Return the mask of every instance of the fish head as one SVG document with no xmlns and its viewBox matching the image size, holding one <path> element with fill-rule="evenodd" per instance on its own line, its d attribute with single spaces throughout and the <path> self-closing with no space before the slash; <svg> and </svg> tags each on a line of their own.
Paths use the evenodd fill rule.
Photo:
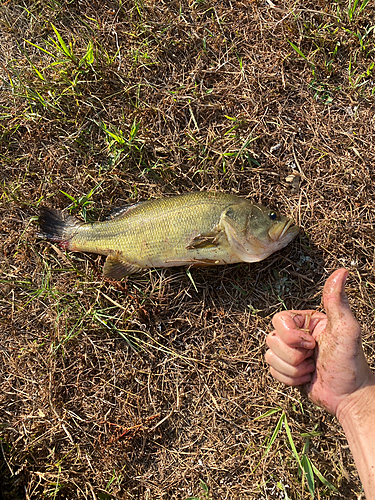
<svg viewBox="0 0 375 500">
<path fill-rule="evenodd" d="M 222 215 L 221 221 L 226 233 L 226 235 L 234 253 L 244 262 L 256 262 L 264 259 L 274 252 L 286 246 L 290 241 L 296 237 L 299 232 L 299 228 L 293 224 L 291 220 L 264 206 L 244 200 L 244 202 L 232 205 L 225 210 Z"/>
</svg>

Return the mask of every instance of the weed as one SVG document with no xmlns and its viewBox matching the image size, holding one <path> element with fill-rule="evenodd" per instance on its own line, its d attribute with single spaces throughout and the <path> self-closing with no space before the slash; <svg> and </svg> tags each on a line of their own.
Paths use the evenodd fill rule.
<svg viewBox="0 0 375 500">
<path fill-rule="evenodd" d="M 256 421 L 270 416 L 280 412 L 282 412 L 275 427 L 271 437 L 268 440 L 266 448 L 262 458 L 263 458 L 267 455 L 274 444 L 282 428 L 284 428 L 287 437 L 287 441 L 290 447 L 292 454 L 296 461 L 298 466 L 298 473 L 299 477 L 302 477 L 302 487 L 305 480 L 306 481 L 309 492 L 312 498 L 315 498 L 316 487 L 315 482 L 315 475 L 320 480 L 325 487 L 332 491 L 336 491 L 336 488 L 324 478 L 317 468 L 311 461 L 308 456 L 308 452 L 310 444 L 310 437 L 305 441 L 301 455 L 298 454 L 289 425 L 285 411 L 280 408 L 273 408 L 255 419 Z"/>
<path fill-rule="evenodd" d="M 292 2 L 111 2 L 42 0 L 29 2 L 3 1 L 0 8 L 0 351 L 0 407 L 2 456 L 0 496 L 15 498 L 73 498 L 78 500 L 132 498 L 258 498 L 261 487 L 268 497 L 298 498 L 361 495 L 361 486 L 339 423 L 304 399 L 295 411 L 299 420 L 283 409 L 293 404 L 300 394 L 273 381 L 264 363 L 265 341 L 273 315 L 277 310 L 320 308 L 322 286 L 329 272 L 343 265 L 355 270 L 347 281 L 350 301 L 363 328 L 363 341 L 370 364 L 374 365 L 374 182 L 371 167 L 375 162 L 373 117 L 374 73 L 374 28 L 372 3 L 365 0 L 322 2 L 324 8 Z M 206 190 L 229 192 L 275 207 L 296 220 L 305 235 L 262 263 L 204 268 L 155 270 L 115 282 L 101 278 L 102 257 L 70 253 L 37 238 L 36 208 L 47 200 L 65 204 L 72 213 L 80 212 L 88 222 L 99 209 L 180 193 Z M 160 412 L 160 419 L 130 439 L 112 440 L 111 428 L 130 430 Z M 295 192 L 286 180 L 297 166 L 302 178 Z M 271 407 L 274 413 L 255 421 Z M 341 485 L 342 470 L 349 472 Z"/>
<path fill-rule="evenodd" d="M 200 480 L 200 484 L 201 492 L 198 496 L 191 496 L 186 498 L 185 500 L 204 500 L 209 499 L 209 488 L 207 484 L 204 481 Z"/>
<path fill-rule="evenodd" d="M 105 133 L 109 152 L 110 152 L 110 156 L 109 167 L 114 168 L 126 160 L 132 158 L 137 158 L 138 164 L 144 166 L 146 166 L 143 153 L 145 142 L 137 137 L 140 125 L 140 122 L 138 122 L 134 119 L 129 132 L 128 136 L 120 129 L 113 127 L 109 127 L 104 123 L 100 123 L 99 125 Z M 143 171 L 147 171 L 147 167 L 146 169 Z"/>
<path fill-rule="evenodd" d="M 359 15 L 366 7 L 369 2 L 369 0 L 362 0 L 362 2 L 359 1 L 361 0 L 348 0 L 348 6 L 347 10 L 349 21 L 353 21 L 356 15 Z"/>
<path fill-rule="evenodd" d="M 91 199 L 95 192 L 99 189 L 103 182 L 104 181 L 100 181 L 95 187 L 91 189 L 89 193 L 80 197 L 77 199 L 73 196 L 61 190 L 59 191 L 71 200 L 72 204 L 67 208 L 71 211 L 78 209 L 81 209 L 82 215 L 86 223 L 87 221 L 87 209 L 95 202 Z"/>
</svg>

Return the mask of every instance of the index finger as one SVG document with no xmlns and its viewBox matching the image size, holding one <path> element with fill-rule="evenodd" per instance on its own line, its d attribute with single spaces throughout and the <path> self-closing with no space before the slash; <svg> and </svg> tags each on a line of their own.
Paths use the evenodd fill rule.
<svg viewBox="0 0 375 500">
<path fill-rule="evenodd" d="M 281 339 L 290 347 L 301 347 L 305 349 L 313 349 L 315 346 L 315 341 L 311 333 L 316 323 L 317 317 L 322 314 L 312 310 L 308 310 L 296 311 L 292 310 L 290 311 L 285 311 L 278 313 L 273 317 L 272 322 Z"/>
</svg>

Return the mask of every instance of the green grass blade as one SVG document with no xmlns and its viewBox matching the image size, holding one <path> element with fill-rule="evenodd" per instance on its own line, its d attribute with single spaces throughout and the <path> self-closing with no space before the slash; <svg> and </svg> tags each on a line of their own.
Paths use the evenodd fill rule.
<svg viewBox="0 0 375 500">
<path fill-rule="evenodd" d="M 114 139 L 118 144 L 123 145 L 125 144 L 125 139 L 123 138 L 123 134 L 122 130 L 117 131 L 117 134 L 114 133 L 109 130 L 105 123 L 99 124 L 106 134 Z"/>
<path fill-rule="evenodd" d="M 360 14 L 363 11 L 369 2 L 369 0 L 363 0 L 363 1 L 360 7 L 359 12 Z"/>
<path fill-rule="evenodd" d="M 242 146 L 236 155 L 235 160 L 239 159 L 238 158 L 243 152 L 250 144 L 258 139 L 259 139 L 260 136 L 255 137 L 251 137 L 251 133 L 246 139 L 243 144 Z"/>
<path fill-rule="evenodd" d="M 265 452 L 263 456 L 265 456 L 269 451 L 271 447 L 275 441 L 278 434 L 282 426 L 283 422 L 285 423 L 285 419 L 286 420 L 284 411 L 283 410 L 282 414 L 279 419 L 272 435 L 270 439 Z"/>
<path fill-rule="evenodd" d="M 34 70 L 37 75 L 42 81 L 46 81 L 44 77 L 34 65 L 32 65 L 33 70 Z"/>
<path fill-rule="evenodd" d="M 86 205 L 95 192 L 97 191 L 104 181 L 100 181 L 96 186 L 94 186 L 89 193 L 79 198 L 78 203 L 80 205 Z M 91 201 L 90 203 L 92 203 Z"/>
<path fill-rule="evenodd" d="M 61 190 L 60 191 L 60 192 L 69 198 L 73 203 L 77 203 L 77 200 L 72 196 L 65 192 Z"/>
<path fill-rule="evenodd" d="M 284 423 L 286 432 L 288 439 L 290 445 L 294 456 L 300 468 L 302 469 L 302 465 L 297 451 L 292 437 L 291 433 L 286 417 Z"/>
<path fill-rule="evenodd" d="M 208 486 L 204 481 L 200 480 L 200 485 L 203 491 L 204 491 L 207 495 L 209 491 L 209 487 Z"/>
<path fill-rule="evenodd" d="M 255 418 L 254 421 L 256 421 L 262 419 L 262 418 L 270 416 L 281 411 L 282 410 L 279 406 L 278 408 L 274 408 L 269 410 L 263 414 Z"/>
<path fill-rule="evenodd" d="M 307 58 L 300 49 L 293 43 L 289 40 L 287 40 L 291 46 L 301 57 L 307 61 L 309 60 Z"/>
<path fill-rule="evenodd" d="M 54 55 L 50 52 L 38 45 L 33 43 L 28 40 L 24 39 L 25 42 L 37 48 L 50 56 L 54 59 L 55 59 L 55 55 Z"/>
<path fill-rule="evenodd" d="M 337 488 L 324 477 L 317 468 L 312 462 L 310 462 L 312 467 L 313 471 L 317 477 L 322 483 L 323 484 L 332 491 L 338 491 Z"/>
<path fill-rule="evenodd" d="M 264 457 L 267 455 L 273 443 L 274 443 L 279 432 L 285 419 L 285 415 L 284 410 L 277 423 L 273 433 L 269 441 L 266 449 L 261 458 L 255 467 L 252 469 L 251 474 L 253 474 L 259 466 Z"/>
<path fill-rule="evenodd" d="M 314 475 L 311 463 L 309 459 L 306 455 L 302 455 L 301 460 L 302 470 L 304 471 L 307 481 L 309 491 L 312 497 L 313 499 L 315 495 L 315 486 Z"/>
<path fill-rule="evenodd" d="M 57 37 L 60 44 L 62 50 L 65 54 L 68 57 L 73 61 L 75 61 L 75 58 L 73 52 L 69 50 L 63 39 L 54 25 L 51 22 L 51 25 Z"/>
<path fill-rule="evenodd" d="M 131 129 L 130 134 L 130 141 L 132 141 L 134 140 L 136 136 L 140 126 L 140 122 L 137 123 L 136 119 L 134 119 Z"/>
<path fill-rule="evenodd" d="M 93 43 L 91 40 L 87 46 L 86 53 L 79 62 L 79 67 L 80 67 L 87 64 L 88 65 L 89 65 L 93 64 L 94 60 Z"/>
</svg>

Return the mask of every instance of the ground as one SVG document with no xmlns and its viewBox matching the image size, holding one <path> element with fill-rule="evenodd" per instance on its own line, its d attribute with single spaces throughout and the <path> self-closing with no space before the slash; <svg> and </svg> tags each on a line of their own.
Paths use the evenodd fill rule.
<svg viewBox="0 0 375 500">
<path fill-rule="evenodd" d="M 266 335 L 270 332 L 272 315 L 286 308 L 321 308 L 321 289 L 329 273 L 342 265 L 350 270 L 347 288 L 350 303 L 363 328 L 363 344 L 370 365 L 374 367 L 375 251 L 374 211 L 375 113 L 374 44 L 375 8 L 370 1 L 200 1 L 146 0 L 120 1 L 6 0 L 0 5 L 0 214 L 0 356 L 1 495 L 6 499 L 238 499 L 365 499 L 344 433 L 335 418 L 310 403 L 300 390 L 286 387 L 271 378 L 264 360 Z M 259 263 L 207 268 L 152 270 L 115 282 L 101 277 L 104 257 L 66 252 L 38 237 L 37 217 L 40 205 L 63 209 L 91 221 L 104 218 L 116 207 L 154 198 L 201 190 L 222 191 L 253 199 L 292 217 L 301 228 L 301 235 L 286 248 Z"/>
</svg>

